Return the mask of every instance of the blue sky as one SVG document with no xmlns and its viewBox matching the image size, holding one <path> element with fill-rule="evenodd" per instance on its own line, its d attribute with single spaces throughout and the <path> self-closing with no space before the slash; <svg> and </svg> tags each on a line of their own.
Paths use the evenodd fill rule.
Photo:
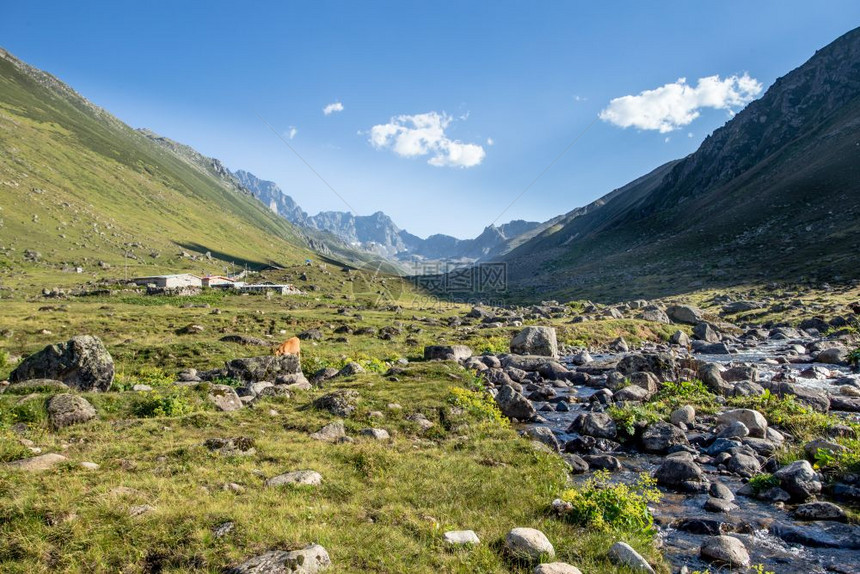
<svg viewBox="0 0 860 574">
<path fill-rule="evenodd" d="M 451 2 L 115 2 L 6 2 L 0 22 L 0 44 L 20 58 L 55 75 L 132 126 L 147 127 L 224 161 L 232 169 L 244 169 L 276 182 L 309 212 L 349 209 L 259 119 L 264 117 L 337 191 L 359 215 L 385 210 L 401 228 L 422 236 L 437 232 L 471 238 L 495 219 L 575 139 L 575 143 L 499 220 L 544 220 L 589 202 L 670 160 L 693 152 L 705 137 L 762 90 L 860 22 L 860 3 L 855 1 L 807 2 Z M 344 109 L 325 114 L 322 109 L 337 102 Z"/>
</svg>

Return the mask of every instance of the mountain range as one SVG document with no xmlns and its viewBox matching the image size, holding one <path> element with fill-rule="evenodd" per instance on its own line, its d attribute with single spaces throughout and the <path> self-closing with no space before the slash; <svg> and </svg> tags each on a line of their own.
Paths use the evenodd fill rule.
<svg viewBox="0 0 860 574">
<path fill-rule="evenodd" d="M 516 221 L 486 228 L 477 238 L 463 240 L 440 234 L 422 239 L 403 230 L 381 211 L 365 216 L 331 210 L 310 216 L 276 185 L 244 171 L 231 172 L 218 160 L 147 130 L 134 130 L 57 79 L 0 49 L 0 274 L 13 273 L 23 265 L 49 273 L 59 270 L 97 274 L 113 265 L 132 266 L 137 274 L 182 270 L 219 273 L 240 266 L 259 267 L 288 265 L 315 256 L 352 266 L 385 260 L 388 272 L 415 272 L 414 262 L 492 263 L 505 266 L 505 288 L 493 295 L 511 300 L 590 298 L 600 300 L 662 296 L 708 287 L 777 281 L 846 281 L 860 279 L 860 30 L 856 28 L 815 53 L 807 62 L 778 80 L 764 94 L 711 134 L 692 155 L 665 164 L 592 202 L 543 223 Z"/>
<path fill-rule="evenodd" d="M 367 216 L 357 215 L 350 212 L 326 211 L 310 216 L 274 182 L 262 180 L 245 170 L 238 170 L 232 174 L 240 184 L 274 212 L 300 227 L 329 232 L 353 247 L 400 262 L 442 261 L 458 263 L 470 263 L 499 257 L 543 228 L 541 223 L 517 220 L 498 226 L 490 225 L 476 238 L 465 240 L 442 234 L 436 234 L 423 239 L 399 228 L 388 215 L 380 211 Z"/>
</svg>

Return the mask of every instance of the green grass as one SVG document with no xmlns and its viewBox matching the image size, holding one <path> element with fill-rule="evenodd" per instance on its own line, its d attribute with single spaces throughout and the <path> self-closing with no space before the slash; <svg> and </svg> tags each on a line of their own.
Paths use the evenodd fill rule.
<svg viewBox="0 0 860 574">
<path fill-rule="evenodd" d="M 11 572 L 52 572 L 94 569 L 142 571 L 154 563 L 174 572 L 213 571 L 270 548 L 290 548 L 317 541 L 330 551 L 338 572 L 530 572 L 527 567 L 509 563 L 498 547 L 508 529 L 519 525 L 541 528 L 554 543 L 560 557 L 596 572 L 615 571 L 604 556 L 614 537 L 584 529 L 553 517 L 547 510 L 548 503 L 565 490 L 566 475 L 559 457 L 538 450 L 495 417 L 488 417 L 487 403 L 473 391 L 451 386 L 449 375 L 463 372 L 453 364 L 413 364 L 397 383 L 370 373 L 339 382 L 335 388 L 356 388 L 361 394 L 359 411 L 345 423 L 350 434 L 366 426 L 386 427 L 394 438 L 387 444 L 360 438 L 350 445 L 315 442 L 307 435 L 333 419 L 330 415 L 307 407 L 322 391 L 300 393 L 292 399 L 272 398 L 233 414 L 216 413 L 202 400 L 191 415 L 153 417 L 135 410 L 140 393 L 87 394 L 99 413 L 99 420 L 51 433 L 43 421 L 34 421 L 24 434 L 47 452 L 61 450 L 71 461 L 56 470 L 26 477 L 0 467 L 0 570 Z M 309 468 L 322 473 L 324 482 L 319 489 L 265 487 L 264 479 L 286 471 Z M 250 457 L 225 457 L 209 452 L 202 444 L 208 437 L 252 437 L 257 453 Z M 447 529 L 474 529 L 484 542 L 472 551 L 449 551 L 440 537 Z M 421 411 L 438 426 L 432 441 L 418 435 L 407 415 Z M 0 456 L 7 460 L 26 455 L 11 435 Z M 659 557 L 648 536 L 635 539 L 637 548 L 659 564 Z M 157 510 L 134 519 L 126 515 L 130 506 L 149 503 Z M 217 540 L 210 529 L 225 521 L 235 522 L 234 531 Z M 101 464 L 99 471 L 86 471 L 76 464 L 86 460 Z M 221 489 L 229 481 L 245 488 L 240 494 Z M 401 402 L 401 411 L 388 410 L 388 402 Z M 384 419 L 371 418 L 371 411 L 383 411 Z M 3 410 L 13 397 L 0 396 Z"/>
</svg>

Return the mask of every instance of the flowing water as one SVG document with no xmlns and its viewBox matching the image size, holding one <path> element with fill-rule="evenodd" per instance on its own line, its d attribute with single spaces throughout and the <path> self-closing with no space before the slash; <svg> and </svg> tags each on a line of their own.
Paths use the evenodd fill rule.
<svg viewBox="0 0 860 574">
<path fill-rule="evenodd" d="M 781 574 L 790 572 L 819 573 L 830 572 L 860 574 L 860 527 L 831 522 L 795 522 L 787 508 L 738 495 L 734 502 L 739 508 L 727 514 L 706 512 L 703 508 L 708 494 L 692 495 L 678 493 L 662 489 L 664 498 L 652 509 L 659 532 L 658 537 L 666 556 L 676 571 L 685 565 L 691 570 L 714 571 L 714 565 L 703 562 L 699 557 L 699 549 L 706 536 L 723 533 L 741 538 L 750 553 L 753 564 L 763 564 L 766 570 Z M 787 378 L 797 385 L 836 392 L 835 380 L 851 374 L 849 368 L 826 365 L 831 373 L 818 379 L 804 378 L 800 373 L 818 365 L 803 362 L 801 357 L 792 352 L 794 343 L 809 344 L 813 340 L 775 341 L 738 345 L 730 355 L 714 355 L 692 354 L 696 359 L 728 365 L 757 365 L 760 380 L 768 381 L 777 375 Z M 597 389 L 583 386 L 556 389 L 558 396 L 570 398 L 570 411 L 540 411 L 547 402 L 534 402 L 544 421 L 532 425 L 549 427 L 562 442 L 574 438 L 565 431 Z M 651 473 L 659 466 L 663 457 L 627 450 L 622 446 L 620 451 L 610 453 L 621 461 L 624 469 L 613 474 L 613 479 L 633 482 L 641 472 Z M 723 472 L 711 465 L 701 465 L 710 482 L 721 482 L 735 492 L 743 486 L 743 481 L 737 476 Z M 623 354 L 600 354 L 584 368 L 595 373 L 610 369 Z M 562 360 L 571 369 L 575 368 L 569 357 Z M 576 481 L 587 480 L 587 474 L 574 477 Z M 778 364 L 785 360 L 797 362 Z"/>
</svg>

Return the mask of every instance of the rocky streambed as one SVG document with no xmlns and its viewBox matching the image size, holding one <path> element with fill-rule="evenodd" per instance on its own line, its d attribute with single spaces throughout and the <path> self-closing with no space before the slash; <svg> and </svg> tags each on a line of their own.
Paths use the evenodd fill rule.
<svg viewBox="0 0 860 574">
<path fill-rule="evenodd" d="M 656 477 L 663 498 L 652 509 L 664 553 L 677 572 L 758 565 L 775 572 L 860 572 L 860 526 L 850 523 L 845 512 L 860 505 L 860 477 L 854 475 L 824 476 L 813 466 L 822 453 L 832 454 L 843 449 L 836 439 L 853 436 L 860 414 L 860 376 L 849 367 L 844 343 L 819 336 L 814 330 L 804 331 L 785 327 L 770 330 L 750 329 L 732 336 L 696 326 L 693 341 L 679 330 L 672 345 L 649 345 L 633 350 L 621 339 L 600 352 L 579 351 L 551 359 L 556 348 L 553 329 L 529 326 L 512 341 L 512 350 L 522 354 L 472 357 L 463 361 L 487 381 L 503 413 L 524 423 L 524 433 L 561 453 L 571 466 L 574 482 L 584 481 L 597 470 L 609 470 L 613 480 L 634 482 L 642 472 Z M 834 417 L 822 436 L 802 441 L 754 409 L 737 407 L 737 398 L 762 396 L 791 397 L 793 403 Z M 683 393 L 682 381 L 700 380 L 712 394 L 713 408 L 699 413 L 693 406 L 680 404 L 666 420 L 629 419 L 629 428 L 615 418 L 625 409 L 645 408 L 667 388 Z"/>
</svg>

